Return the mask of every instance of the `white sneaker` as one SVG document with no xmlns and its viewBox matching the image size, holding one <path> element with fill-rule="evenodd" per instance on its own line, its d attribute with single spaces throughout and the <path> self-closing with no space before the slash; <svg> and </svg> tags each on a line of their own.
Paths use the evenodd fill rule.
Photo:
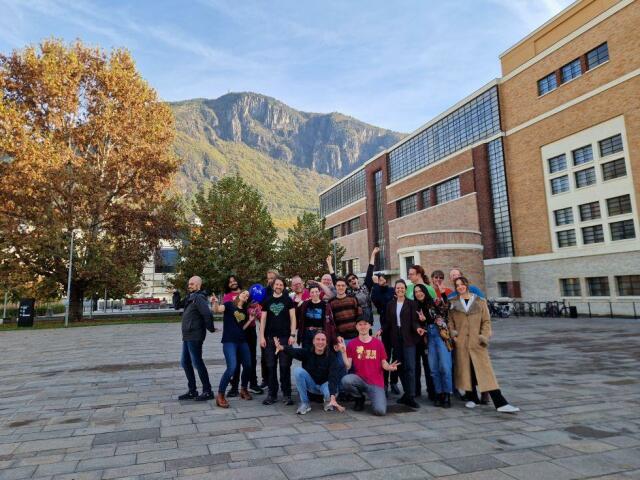
<svg viewBox="0 0 640 480">
<path fill-rule="evenodd" d="M 509 404 L 508 404 L 501 407 L 497 408 L 497 411 L 503 413 L 515 413 L 520 411 L 520 409 Z"/>
<path fill-rule="evenodd" d="M 307 404 L 301 404 L 298 408 L 296 412 L 297 414 L 304 415 L 311 411 L 311 407 Z"/>
<path fill-rule="evenodd" d="M 468 401 L 465 405 L 466 408 L 472 409 L 476 407 L 477 405 L 476 403 L 472 401 Z"/>
</svg>

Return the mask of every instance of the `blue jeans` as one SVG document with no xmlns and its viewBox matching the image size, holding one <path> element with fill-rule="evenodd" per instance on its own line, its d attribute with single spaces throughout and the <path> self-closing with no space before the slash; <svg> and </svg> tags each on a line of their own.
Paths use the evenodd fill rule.
<svg viewBox="0 0 640 480">
<path fill-rule="evenodd" d="M 197 390 L 196 385 L 196 381 L 194 371 L 194 366 L 197 371 L 202 384 L 203 393 L 211 393 L 212 390 L 207 369 L 202 358 L 203 341 L 183 341 L 183 345 L 181 359 L 181 365 L 185 372 L 188 382 L 188 386 L 189 392 L 194 392 Z"/>
<path fill-rule="evenodd" d="M 242 366 L 241 385 L 242 389 L 248 387 L 249 378 L 251 371 L 251 359 L 249 347 L 247 342 L 238 343 L 226 342 L 223 345 L 223 352 L 227 367 L 221 378 L 218 391 L 220 393 L 225 393 L 228 385 L 236 370 L 239 361 Z"/>
<path fill-rule="evenodd" d="M 342 378 L 341 384 L 344 391 L 356 397 L 361 397 L 366 394 L 369 397 L 374 415 L 383 416 L 386 414 L 387 402 L 384 388 L 374 385 L 367 384 L 361 377 L 355 374 L 348 374 Z"/>
<path fill-rule="evenodd" d="M 451 353 L 446 346 L 440 335 L 438 326 L 434 324 L 430 324 L 427 328 L 428 342 L 428 358 L 430 371 L 434 382 L 435 389 L 437 394 L 442 393 L 452 393 L 453 389 L 452 374 L 452 357 Z"/>
<path fill-rule="evenodd" d="M 308 393 L 310 392 L 314 394 L 321 394 L 326 402 L 330 399 L 330 394 L 328 382 L 325 382 L 320 385 L 316 384 L 310 374 L 302 367 L 294 367 L 293 374 L 300 399 L 300 403 L 308 405 L 309 403 Z"/>
</svg>

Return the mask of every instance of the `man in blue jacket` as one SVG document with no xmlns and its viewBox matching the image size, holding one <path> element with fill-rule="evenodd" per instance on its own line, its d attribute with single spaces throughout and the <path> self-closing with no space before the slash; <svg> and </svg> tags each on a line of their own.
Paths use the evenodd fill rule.
<svg viewBox="0 0 640 480">
<path fill-rule="evenodd" d="M 202 350 L 207 330 L 214 333 L 213 317 L 205 294 L 202 290 L 202 279 L 197 276 L 189 278 L 188 285 L 189 294 L 185 300 L 182 318 L 182 333 L 183 345 L 181 359 L 181 365 L 185 372 L 188 383 L 188 392 L 180 396 L 178 400 L 188 400 L 205 401 L 214 398 L 208 372 L 202 357 Z M 194 366 L 202 384 L 202 394 L 198 395 L 194 370 Z"/>
</svg>

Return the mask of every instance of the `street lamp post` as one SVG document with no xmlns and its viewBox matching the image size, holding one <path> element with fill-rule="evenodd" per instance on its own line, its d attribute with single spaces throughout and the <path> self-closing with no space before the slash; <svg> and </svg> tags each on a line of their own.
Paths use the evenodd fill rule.
<svg viewBox="0 0 640 480">
<path fill-rule="evenodd" d="M 72 229 L 70 232 L 71 237 L 70 241 L 69 264 L 68 276 L 67 289 L 67 303 L 65 313 L 65 327 L 68 327 L 69 316 L 71 297 L 71 291 L 72 269 L 73 257 L 74 233 Z"/>
</svg>

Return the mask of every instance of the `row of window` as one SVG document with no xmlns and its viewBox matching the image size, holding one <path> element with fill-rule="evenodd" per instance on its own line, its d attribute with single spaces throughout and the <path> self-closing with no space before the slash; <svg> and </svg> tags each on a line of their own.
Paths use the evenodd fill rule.
<svg viewBox="0 0 640 480">
<path fill-rule="evenodd" d="M 612 241 L 617 241 L 621 240 L 632 239 L 636 237 L 634 224 L 633 220 L 630 219 L 609 223 L 610 237 Z M 603 224 L 581 227 L 582 241 L 584 245 L 600 243 L 604 243 L 604 229 Z M 575 229 L 556 231 L 558 247 L 571 247 L 577 245 Z"/>
<path fill-rule="evenodd" d="M 640 275 L 624 275 L 620 276 L 615 276 L 615 280 L 618 296 L 640 296 Z M 610 296 L 609 278 L 605 276 L 599 277 L 588 277 L 585 279 L 587 288 L 588 296 Z M 580 278 L 560 278 L 561 296 L 572 297 L 578 297 L 582 296 L 582 291 Z"/>
<path fill-rule="evenodd" d="M 360 199 L 364 198 L 366 193 L 365 184 L 365 170 L 360 170 L 336 185 L 326 192 L 320 195 L 320 215 L 324 217 L 333 212 Z"/>
<path fill-rule="evenodd" d="M 602 140 L 598 142 L 600 154 L 603 157 L 623 151 L 623 146 L 621 133 Z M 594 159 L 591 145 L 587 145 L 571 151 L 571 154 L 573 162 L 573 166 L 578 166 L 584 164 L 589 163 Z M 550 175 L 567 169 L 567 161 L 565 153 L 551 158 L 547 160 Z"/>
<path fill-rule="evenodd" d="M 343 260 L 341 263 L 341 269 L 338 273 L 343 276 L 353 273 L 358 274 L 360 271 L 360 267 L 359 258 L 353 258 L 355 259 Z"/>
<path fill-rule="evenodd" d="M 539 95 L 543 95 L 551 91 L 555 90 L 558 86 L 578 77 L 587 71 L 609 60 L 609 55 L 607 43 L 605 42 L 587 53 L 582 57 L 575 59 L 563 66 L 557 71 L 552 72 L 541 79 L 537 82 Z"/>
<path fill-rule="evenodd" d="M 360 217 L 358 216 L 340 224 L 331 227 L 331 234 L 333 240 L 339 237 L 353 233 L 362 229 L 360 219 Z"/>
<path fill-rule="evenodd" d="M 421 200 L 421 209 L 427 208 L 453 200 L 461 196 L 459 176 L 451 179 L 404 198 L 396 202 L 397 217 L 403 217 L 419 210 L 419 200 Z"/>
<path fill-rule="evenodd" d="M 493 87 L 472 100 L 402 144 L 389 153 L 389 183 L 394 182 L 416 171 L 472 144 L 496 134 L 500 132 L 500 125 L 497 87 Z"/>
<path fill-rule="evenodd" d="M 627 214 L 632 212 L 631 199 L 629 194 L 606 199 L 607 211 L 609 217 L 618 215 Z M 584 204 L 578 206 L 580 221 L 589 221 L 601 218 L 601 211 L 599 201 L 595 201 Z M 555 222 L 556 226 L 568 225 L 574 223 L 573 207 L 567 207 L 554 211 Z"/>
</svg>

